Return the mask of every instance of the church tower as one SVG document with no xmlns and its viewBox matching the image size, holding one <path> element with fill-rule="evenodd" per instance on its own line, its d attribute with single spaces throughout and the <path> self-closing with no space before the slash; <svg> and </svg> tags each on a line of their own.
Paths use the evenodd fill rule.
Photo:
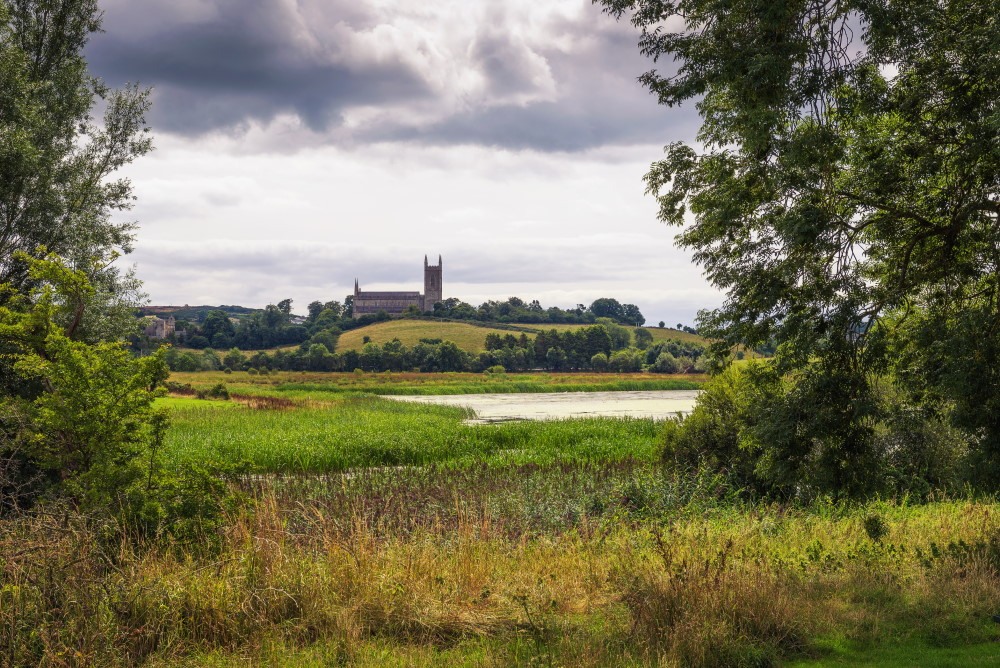
<svg viewBox="0 0 1000 668">
<path fill-rule="evenodd" d="M 429 265 L 427 257 L 425 254 L 423 311 L 432 311 L 435 303 L 442 301 L 442 267 L 443 265 L 440 254 L 437 266 Z"/>
</svg>

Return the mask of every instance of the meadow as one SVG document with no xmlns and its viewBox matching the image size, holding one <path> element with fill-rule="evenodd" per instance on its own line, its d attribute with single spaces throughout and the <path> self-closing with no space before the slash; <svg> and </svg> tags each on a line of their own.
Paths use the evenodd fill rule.
<svg viewBox="0 0 1000 668">
<path fill-rule="evenodd" d="M 562 332 L 590 326 L 582 324 L 546 324 L 512 323 L 501 329 L 478 323 L 455 321 L 408 319 L 398 319 L 369 325 L 345 332 L 339 336 L 337 351 L 360 350 L 364 344 L 365 337 L 376 343 L 382 344 L 397 338 L 407 347 L 412 347 L 425 338 L 451 341 L 467 352 L 477 353 L 485 349 L 485 338 L 490 333 L 519 336 L 523 331 L 531 340 L 539 332 L 553 329 Z M 652 336 L 654 342 L 669 340 L 698 343 L 704 346 L 708 343 L 704 337 L 670 328 L 644 327 Z"/>
<path fill-rule="evenodd" d="M 611 374 L 578 372 L 570 373 L 544 372 L 498 374 L 391 372 L 373 373 L 356 371 L 352 373 L 312 372 L 277 372 L 263 375 L 244 372 L 175 372 L 170 376 L 173 382 L 199 389 L 206 389 L 223 382 L 232 392 L 260 395 L 270 395 L 296 399 L 327 399 L 334 395 L 351 394 L 386 395 L 424 395 L 610 391 L 667 390 L 697 390 L 708 378 L 700 374 L 681 374 L 677 375 L 636 373 Z"/>
<path fill-rule="evenodd" d="M 245 501 L 200 543 L 139 543 L 85 519 L 51 511 L 0 525 L 0 665 L 302 666 L 737 666 L 986 665 L 1000 661 L 1000 577 L 1000 505 L 994 499 L 954 498 L 764 504 L 747 500 L 723 475 L 665 469 L 660 462 L 664 424 L 648 420 L 595 419 L 466 426 L 462 409 L 396 403 L 366 390 L 383 382 L 399 391 L 471 384 L 472 378 L 421 374 L 295 374 L 256 377 L 225 375 L 233 400 L 201 400 L 183 395 L 158 400 L 172 419 L 162 454 L 170 468 L 246 460 L 251 469 L 230 483 Z M 171 381 L 206 388 L 220 379 L 204 373 L 172 376 Z"/>
</svg>

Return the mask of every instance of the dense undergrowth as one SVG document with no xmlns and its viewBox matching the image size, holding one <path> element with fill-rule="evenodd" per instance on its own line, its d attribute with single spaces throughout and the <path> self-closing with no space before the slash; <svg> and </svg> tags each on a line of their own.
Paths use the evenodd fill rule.
<svg viewBox="0 0 1000 668">
<path fill-rule="evenodd" d="M 792 659 L 822 659 L 837 644 L 861 648 L 918 642 L 934 647 L 962 647 L 1000 639 L 990 617 L 1000 605 L 1000 509 L 994 502 L 946 501 L 917 506 L 885 502 L 848 506 L 817 503 L 805 508 L 741 505 L 723 495 L 718 480 L 703 476 L 665 479 L 654 468 L 632 462 L 608 468 L 580 466 L 414 471 L 399 476 L 382 473 L 244 483 L 255 504 L 231 516 L 213 549 L 134 541 L 70 513 L 38 513 L 0 524 L 0 661 L 7 665 L 117 665 L 152 664 L 431 665 L 446 660 L 461 665 L 770 665 Z"/>
</svg>

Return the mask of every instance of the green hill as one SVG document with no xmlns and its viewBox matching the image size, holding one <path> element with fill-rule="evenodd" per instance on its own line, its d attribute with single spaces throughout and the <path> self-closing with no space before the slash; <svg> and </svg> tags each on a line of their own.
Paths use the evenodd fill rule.
<svg viewBox="0 0 1000 668">
<path fill-rule="evenodd" d="M 485 337 L 491 333 L 519 336 L 523 331 L 532 339 L 537 332 L 550 330 L 565 331 L 588 326 L 580 324 L 503 324 L 503 329 L 490 327 L 488 323 L 476 324 L 457 321 L 447 321 L 428 319 L 402 319 L 377 323 L 345 332 L 340 336 L 337 351 L 360 350 L 366 335 L 373 342 L 381 344 L 397 338 L 409 348 L 423 339 L 439 339 L 452 341 L 468 352 L 477 353 L 485 349 Z M 702 337 L 678 330 L 646 327 L 656 341 L 671 339 L 707 345 L 708 341 Z"/>
</svg>

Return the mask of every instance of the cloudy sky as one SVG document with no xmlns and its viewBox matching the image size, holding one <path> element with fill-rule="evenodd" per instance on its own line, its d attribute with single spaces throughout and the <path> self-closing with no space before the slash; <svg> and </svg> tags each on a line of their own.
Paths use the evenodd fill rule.
<svg viewBox="0 0 1000 668">
<path fill-rule="evenodd" d="M 422 289 L 423 256 L 444 256 L 444 293 L 475 304 L 514 295 L 565 308 L 607 295 L 638 304 L 649 321 L 692 322 L 696 311 L 722 301 L 683 251 L 673 248 L 674 230 L 655 221 L 655 201 L 643 195 L 642 176 L 667 142 L 693 139 L 698 122 L 694 111 L 661 108 L 635 81 L 651 65 L 637 54 L 635 30 L 602 14 L 589 0 L 424 0 L 103 0 L 105 33 L 94 36 L 87 50 L 93 72 L 115 86 L 136 81 L 153 88 L 152 126 L 157 150 L 128 169 L 139 201 L 129 217 L 142 225 L 134 261 L 154 304 L 239 304 L 256 307 L 291 296 L 299 313 L 312 300 L 344 299 L 357 276 L 363 289 Z"/>
</svg>

